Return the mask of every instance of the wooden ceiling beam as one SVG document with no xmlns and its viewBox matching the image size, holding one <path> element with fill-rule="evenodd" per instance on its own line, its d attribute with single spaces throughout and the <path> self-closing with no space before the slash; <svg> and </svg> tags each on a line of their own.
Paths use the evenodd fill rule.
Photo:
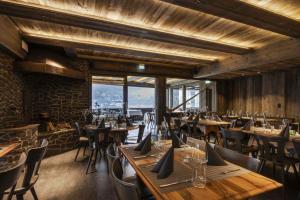
<svg viewBox="0 0 300 200">
<path fill-rule="evenodd" d="M 152 40 L 162 42 L 185 46 L 229 53 L 236 54 L 243 54 L 248 53 L 251 49 L 224 43 L 195 38 L 162 31 L 120 23 L 115 22 L 94 17 L 77 14 L 73 12 L 69 11 L 56 10 L 26 3 L 15 2 L 11 1 L 6 1 L 0 0 L 0 13 L 12 16 L 18 17 L 49 22 L 59 24 L 78 27 L 88 29 L 134 37 Z"/>
<path fill-rule="evenodd" d="M 296 38 L 300 37 L 300 22 L 296 20 L 292 19 L 253 5 L 243 2 L 239 0 L 160 0 L 174 5 L 179 6 L 206 13 L 212 15 L 227 19 L 259 28 L 270 31 L 276 33 Z"/>
<path fill-rule="evenodd" d="M 153 61 L 146 61 L 141 59 L 139 60 L 131 58 L 124 58 L 104 56 L 94 55 L 90 55 L 78 53 L 77 56 L 79 58 L 90 60 L 99 61 L 114 61 L 127 63 L 146 64 L 161 66 L 171 67 L 180 68 L 190 69 L 194 69 L 198 66 L 192 65 L 188 65 L 188 63 L 181 62 L 177 62 L 179 63 L 173 61 L 169 63 L 168 63 L 161 61 L 155 61 L 158 59 L 154 58 L 153 57 Z"/>
<path fill-rule="evenodd" d="M 24 58 L 26 55 L 26 51 L 24 51 L 21 44 L 25 42 L 21 40 L 21 37 L 18 29 L 12 21 L 8 16 L 0 16 L 0 28 L 1 32 L 0 37 L 0 47 L 2 48 L 11 54 L 20 58 Z"/>
<path fill-rule="evenodd" d="M 98 44 L 84 42 L 82 41 L 75 41 L 70 39 L 66 40 L 66 39 L 47 37 L 43 36 L 39 36 L 27 34 L 23 34 L 23 38 L 24 38 L 29 42 L 53 46 L 57 46 L 67 48 L 74 48 L 90 50 L 109 53 L 113 53 L 132 56 L 137 57 L 142 57 L 151 59 L 154 58 L 158 58 L 166 60 L 174 61 L 178 61 L 201 65 L 206 65 L 214 63 L 214 61 L 201 59 L 197 58 L 192 58 L 188 57 L 178 56 L 153 52 L 147 51 L 142 51 L 112 46 L 106 46 Z"/>
<path fill-rule="evenodd" d="M 99 61 L 97 62 L 93 62 L 91 70 L 91 74 L 96 76 L 99 75 L 120 76 L 139 76 L 144 77 L 142 76 L 148 77 L 163 76 L 171 78 L 173 78 L 194 79 L 193 75 L 195 74 L 194 70 L 176 68 L 164 67 L 159 67 L 151 65 L 147 65 L 145 69 L 146 70 L 138 70 L 137 65 L 128 63 L 112 62 Z"/>
<path fill-rule="evenodd" d="M 242 56 L 236 55 L 219 62 L 211 66 L 200 68 L 198 72 L 194 77 L 199 78 L 207 78 L 226 73 L 233 72 L 246 69 L 253 68 L 260 66 L 266 66 L 267 68 L 271 65 L 284 61 L 292 59 L 300 58 L 300 39 L 291 39 L 283 41 L 277 42 L 270 45 L 264 47 L 252 53 Z"/>
</svg>

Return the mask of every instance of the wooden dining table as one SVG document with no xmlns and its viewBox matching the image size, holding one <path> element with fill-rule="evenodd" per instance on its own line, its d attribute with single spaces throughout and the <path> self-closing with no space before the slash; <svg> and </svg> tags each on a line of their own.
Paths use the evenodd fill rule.
<svg viewBox="0 0 300 200">
<path fill-rule="evenodd" d="M 1 158 L 8 154 L 18 147 L 19 145 L 19 143 L 14 143 L 10 144 L 0 144 L 0 158 Z"/>
<path fill-rule="evenodd" d="M 151 192 L 156 199 L 169 200 L 185 200 L 208 199 L 212 200 L 231 199 L 245 199 L 276 189 L 282 188 L 282 184 L 254 172 L 241 168 L 244 172 L 237 175 L 232 174 L 223 178 L 209 180 L 211 176 L 208 176 L 208 182 L 204 188 L 193 187 L 192 184 L 187 184 L 176 187 L 172 189 L 162 189 L 160 185 L 157 184 L 157 178 L 153 178 L 153 175 L 144 168 L 151 166 L 156 162 L 156 158 L 151 156 L 140 159 L 136 159 L 130 152 L 133 152 L 133 146 L 126 145 L 126 146 L 119 146 L 120 151 L 129 162 L 136 172 L 139 177 Z M 176 171 L 176 166 L 171 176 L 174 174 L 172 179 L 187 175 L 187 171 L 191 170 L 189 165 L 183 163 L 183 159 L 186 153 L 190 153 L 191 149 L 185 148 L 175 149 L 174 154 L 174 162 L 185 165 L 186 170 L 180 172 Z M 194 153 L 205 154 L 201 150 L 193 149 Z M 168 178 L 163 181 L 167 182 Z M 152 154 L 153 149 L 149 154 Z M 219 171 L 217 174 L 221 174 Z"/>
</svg>

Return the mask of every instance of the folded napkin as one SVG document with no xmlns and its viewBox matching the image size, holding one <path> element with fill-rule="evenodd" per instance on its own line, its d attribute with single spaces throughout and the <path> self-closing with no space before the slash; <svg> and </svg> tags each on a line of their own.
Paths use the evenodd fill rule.
<svg viewBox="0 0 300 200">
<path fill-rule="evenodd" d="M 173 172 L 174 168 L 174 149 L 172 146 L 167 152 L 159 161 L 151 171 L 157 173 L 158 173 L 157 178 L 160 179 L 166 178 Z"/>
<path fill-rule="evenodd" d="M 105 128 L 105 122 L 104 118 L 103 118 L 100 123 L 98 127 L 99 128 Z"/>
<path fill-rule="evenodd" d="M 250 130 L 250 125 L 251 127 L 252 120 L 250 120 L 240 129 L 243 130 Z"/>
<path fill-rule="evenodd" d="M 284 127 L 279 134 L 279 136 L 288 138 L 289 136 L 289 124 L 285 125 Z"/>
<path fill-rule="evenodd" d="M 142 152 L 141 153 L 141 154 L 145 154 L 151 151 L 151 133 L 149 133 L 144 140 L 142 140 L 140 144 L 133 150 L 138 151 Z"/>
<path fill-rule="evenodd" d="M 209 143 L 206 143 L 206 151 L 207 165 L 214 166 L 222 166 L 227 165 L 226 163 L 220 155 L 211 147 Z"/>
<path fill-rule="evenodd" d="M 131 125 L 132 127 L 132 124 L 128 118 L 126 116 L 125 120 L 126 118 L 126 125 L 130 127 Z"/>
<path fill-rule="evenodd" d="M 180 148 L 180 146 L 181 142 L 179 138 L 175 133 L 171 133 L 172 145 L 173 148 Z"/>
<path fill-rule="evenodd" d="M 194 117 L 193 121 L 197 121 L 198 123 L 200 116 L 200 114 L 197 114 L 195 118 Z"/>
</svg>

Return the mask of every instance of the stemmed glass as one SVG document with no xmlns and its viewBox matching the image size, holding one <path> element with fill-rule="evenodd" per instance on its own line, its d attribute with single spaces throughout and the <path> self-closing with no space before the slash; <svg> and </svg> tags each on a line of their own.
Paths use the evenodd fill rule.
<svg viewBox="0 0 300 200">
<path fill-rule="evenodd" d="M 207 168 L 207 159 L 200 154 L 196 152 L 195 152 L 190 162 L 190 166 L 192 167 L 192 183 L 194 187 L 201 188 L 205 188 L 207 180 L 207 172 L 206 174 Z"/>
</svg>

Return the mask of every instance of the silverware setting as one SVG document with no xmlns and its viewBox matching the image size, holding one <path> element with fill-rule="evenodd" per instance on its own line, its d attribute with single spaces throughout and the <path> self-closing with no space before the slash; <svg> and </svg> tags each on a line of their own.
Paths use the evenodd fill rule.
<svg viewBox="0 0 300 200">
<path fill-rule="evenodd" d="M 185 183 L 192 182 L 192 179 L 186 179 L 184 180 L 178 181 L 166 184 L 163 184 L 158 187 L 163 188 L 175 185 Z"/>
<path fill-rule="evenodd" d="M 149 157 L 155 157 L 155 154 L 150 154 L 148 155 L 136 156 L 132 158 L 137 159 Z"/>
<path fill-rule="evenodd" d="M 241 169 L 238 168 L 236 169 L 228 170 L 221 173 L 222 174 L 226 174 L 238 171 Z"/>
</svg>

